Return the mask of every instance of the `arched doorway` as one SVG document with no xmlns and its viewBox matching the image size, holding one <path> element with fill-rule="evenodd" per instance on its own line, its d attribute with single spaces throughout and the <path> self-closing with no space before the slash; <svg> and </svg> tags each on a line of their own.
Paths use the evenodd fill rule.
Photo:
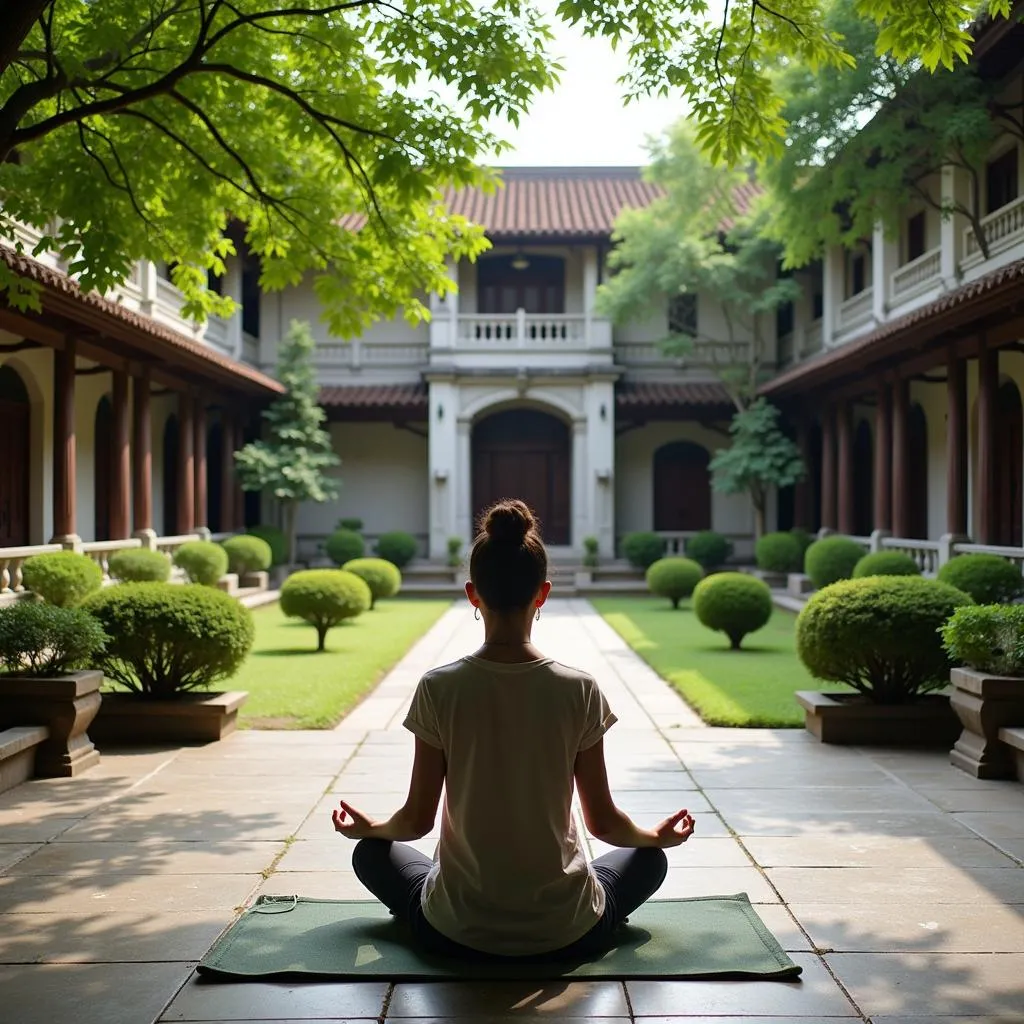
<svg viewBox="0 0 1024 1024">
<path fill-rule="evenodd" d="M 113 483 L 114 461 L 113 428 L 113 410 L 110 398 L 105 395 L 100 400 L 97 406 L 94 422 L 94 439 L 93 443 L 94 455 L 94 538 L 99 541 L 111 539 L 111 494 Z"/>
<path fill-rule="evenodd" d="M 997 396 L 996 430 L 995 507 L 996 544 L 1019 547 L 1022 543 L 1022 473 L 1024 469 L 1024 412 L 1018 386 L 1012 381 L 1004 381 L 999 388 Z"/>
<path fill-rule="evenodd" d="M 206 441 L 207 489 L 207 525 L 212 532 L 218 533 L 230 529 L 230 524 L 223 523 L 223 488 L 222 441 L 223 431 L 220 422 L 215 422 L 208 428 Z"/>
<path fill-rule="evenodd" d="M 870 425 L 864 420 L 860 420 L 856 428 L 853 445 L 853 491 L 854 513 L 854 533 L 861 536 L 869 535 L 874 527 L 873 490 L 873 442 Z"/>
<path fill-rule="evenodd" d="M 163 534 L 168 535 L 178 535 L 177 480 L 180 441 L 178 419 L 175 414 L 171 414 L 166 421 L 163 437 L 162 494 L 163 512 Z"/>
<path fill-rule="evenodd" d="M 30 541 L 29 517 L 30 511 L 31 421 L 31 409 L 28 391 L 23 380 L 16 370 L 6 365 L 0 367 L 0 438 L 4 439 L 0 447 L 0 547 L 29 545 Z"/>
<path fill-rule="evenodd" d="M 929 452 L 927 418 L 922 406 L 915 402 L 909 406 L 907 424 L 907 443 L 909 463 L 908 481 L 909 489 L 909 513 L 908 517 L 909 535 L 910 539 L 928 539 L 928 472 Z"/>
<path fill-rule="evenodd" d="M 683 441 L 666 444 L 656 450 L 653 462 L 654 486 L 654 529 L 658 531 L 679 532 L 709 529 L 711 525 L 711 490 L 708 466 L 710 459 L 708 451 L 698 444 Z"/>
<path fill-rule="evenodd" d="M 571 541 L 571 445 L 569 428 L 563 421 L 550 414 L 530 409 L 515 409 L 493 414 L 480 421 L 472 431 L 472 511 L 475 524 L 481 512 L 491 504 L 505 498 L 520 498 L 532 508 L 540 520 L 545 542 L 554 545 L 568 545 Z"/>
</svg>

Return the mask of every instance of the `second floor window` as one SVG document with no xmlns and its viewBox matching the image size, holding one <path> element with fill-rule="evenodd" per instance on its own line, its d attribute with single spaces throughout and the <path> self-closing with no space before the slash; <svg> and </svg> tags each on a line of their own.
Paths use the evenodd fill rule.
<svg viewBox="0 0 1024 1024">
<path fill-rule="evenodd" d="M 794 328 L 794 306 L 792 302 L 787 302 L 778 306 L 775 311 L 776 321 L 776 336 L 781 339 L 791 334 Z"/>
<path fill-rule="evenodd" d="M 693 293 L 683 293 L 672 298 L 669 303 L 668 316 L 668 327 L 670 335 L 684 335 L 693 336 L 697 335 L 698 319 L 698 296 Z"/>
<path fill-rule="evenodd" d="M 260 331 L 260 299 L 261 295 L 259 286 L 260 264 L 258 257 L 250 253 L 246 252 L 243 257 L 242 272 L 242 327 L 244 332 L 254 337 L 259 337 Z"/>
<path fill-rule="evenodd" d="M 926 214 L 922 211 L 911 217 L 907 222 L 907 232 L 906 237 L 907 252 L 906 261 L 910 262 L 922 256 L 926 250 Z"/>
<path fill-rule="evenodd" d="M 864 291 L 866 287 L 866 256 L 862 253 L 855 253 L 850 255 L 849 260 L 848 283 L 848 297 L 852 297 Z"/>
<path fill-rule="evenodd" d="M 477 264 L 477 301 L 479 314 L 513 315 L 521 308 L 528 314 L 561 314 L 565 312 L 565 262 L 561 257 L 542 256 L 531 253 L 513 255 L 483 257 Z"/>
<path fill-rule="evenodd" d="M 1015 200 L 1019 193 L 1018 151 L 1016 145 L 1004 154 L 987 164 L 986 171 L 986 214 L 990 214 Z"/>
</svg>

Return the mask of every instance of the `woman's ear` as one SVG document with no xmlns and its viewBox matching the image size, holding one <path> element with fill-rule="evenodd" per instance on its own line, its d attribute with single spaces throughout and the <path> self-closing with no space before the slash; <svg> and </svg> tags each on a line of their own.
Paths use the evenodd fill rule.
<svg viewBox="0 0 1024 1024">
<path fill-rule="evenodd" d="M 465 584 L 465 592 L 470 603 L 475 607 L 479 607 L 480 601 L 472 582 L 468 581 Z"/>
<path fill-rule="evenodd" d="M 535 604 L 538 609 L 545 603 L 549 596 L 552 586 L 551 581 L 545 581 L 539 590 L 535 600 Z"/>
</svg>

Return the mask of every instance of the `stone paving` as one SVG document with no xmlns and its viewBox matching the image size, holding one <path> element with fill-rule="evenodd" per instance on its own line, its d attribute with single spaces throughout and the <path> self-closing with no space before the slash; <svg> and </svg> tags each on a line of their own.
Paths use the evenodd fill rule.
<svg viewBox="0 0 1024 1024">
<path fill-rule="evenodd" d="M 0 796 L 0 1019 L 6 1024 L 149 1024 L 156 1021 L 238 1021 L 471 1020 L 624 1021 L 780 1024 L 788 1020 L 863 1020 L 883 1024 L 1024 1021 L 1024 785 L 976 781 L 949 767 L 942 754 L 823 748 L 801 731 L 753 731 L 704 728 L 684 705 L 581 600 L 551 602 L 536 632 L 545 651 L 595 673 L 620 719 L 607 740 L 611 778 L 621 806 L 648 824 L 684 805 L 697 815 L 696 837 L 672 852 L 663 897 L 746 891 L 769 926 L 805 970 L 801 982 L 716 981 L 483 984 L 201 983 L 193 966 L 240 909 L 259 892 L 354 898 L 364 896 L 350 869 L 350 844 L 333 834 L 328 811 L 342 793 L 368 812 L 386 814 L 403 798 L 413 745 L 400 720 L 421 671 L 475 648 L 480 630 L 464 606 L 455 606 L 335 732 L 240 733 L 209 747 L 141 751 L 105 756 L 99 767 L 80 779 L 31 782 Z"/>
</svg>

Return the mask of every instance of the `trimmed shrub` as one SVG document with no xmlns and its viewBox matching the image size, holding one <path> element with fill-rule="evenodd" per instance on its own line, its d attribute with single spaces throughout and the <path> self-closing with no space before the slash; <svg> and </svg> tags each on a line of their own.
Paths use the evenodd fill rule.
<svg viewBox="0 0 1024 1024">
<path fill-rule="evenodd" d="M 623 553 L 631 565 L 645 571 L 652 564 L 665 555 L 665 541 L 655 532 L 634 532 L 625 535 L 622 541 L 622 549 Z"/>
<path fill-rule="evenodd" d="M 254 536 L 263 540 L 270 546 L 272 554 L 272 566 L 285 565 L 289 558 L 289 542 L 283 531 L 276 527 L 265 525 L 259 525 L 245 529 L 245 535 Z"/>
<path fill-rule="evenodd" d="M 109 571 L 112 577 L 123 583 L 146 582 L 167 582 L 170 577 L 172 565 L 170 558 L 162 552 L 149 549 L 129 549 L 113 554 L 108 562 Z"/>
<path fill-rule="evenodd" d="M 401 569 L 413 560 L 417 552 L 417 541 L 411 534 L 401 531 L 394 531 L 383 534 L 379 537 L 375 546 L 376 554 Z"/>
<path fill-rule="evenodd" d="M 948 686 L 951 663 L 941 640 L 939 630 L 958 608 L 973 603 L 968 595 L 944 583 L 912 576 L 882 576 L 837 582 L 811 597 L 797 619 L 797 651 L 806 668 L 818 679 L 845 683 L 878 704 L 906 704 L 921 694 Z"/>
<path fill-rule="evenodd" d="M 667 557 L 658 560 L 648 567 L 646 574 L 647 587 L 653 595 L 669 598 L 674 609 L 678 608 L 680 601 L 691 595 L 703 576 L 703 569 L 696 561 L 682 557 Z"/>
<path fill-rule="evenodd" d="M 1024 580 L 1018 567 L 1013 563 L 997 555 L 989 554 L 966 554 L 954 557 L 938 570 L 938 579 L 968 594 L 979 604 L 1008 604 L 1020 596 L 1024 590 Z"/>
<path fill-rule="evenodd" d="M 462 552 L 463 540 L 459 537 L 449 537 L 447 544 L 447 563 L 449 567 L 458 568 L 462 563 Z"/>
<path fill-rule="evenodd" d="M 829 536 L 812 543 L 805 552 L 804 561 L 804 571 L 818 590 L 838 581 L 851 578 L 857 564 L 865 554 L 864 547 L 846 536 Z"/>
<path fill-rule="evenodd" d="M 68 608 L 36 602 L 21 601 L 0 609 L 0 664 L 4 671 L 12 674 L 45 677 L 65 673 L 80 668 L 91 667 L 91 663 L 101 652 L 108 638 L 96 618 L 80 608 Z"/>
<path fill-rule="evenodd" d="M 964 664 L 978 671 L 1007 676 L 1024 676 L 1024 605 L 993 605 L 971 606 L 959 606 L 942 628 L 941 633 L 943 645 L 951 660 L 957 664 Z"/>
<path fill-rule="evenodd" d="M 585 567 L 592 568 L 597 567 L 599 563 L 599 549 L 600 543 L 598 537 L 588 536 L 583 539 L 584 553 L 582 563 Z"/>
<path fill-rule="evenodd" d="M 377 600 L 393 596 L 399 592 L 402 580 L 401 572 L 393 563 L 377 558 L 359 558 L 347 562 L 341 569 L 360 577 L 369 587 L 371 594 L 370 610 L 374 608 Z"/>
<path fill-rule="evenodd" d="M 338 529 L 325 540 L 325 551 L 328 556 L 338 567 L 351 560 L 363 557 L 365 550 L 365 542 L 360 534 L 348 529 Z"/>
<path fill-rule="evenodd" d="M 773 607 L 770 588 L 763 581 L 744 573 L 723 571 L 699 581 L 694 591 L 693 607 L 699 621 L 709 629 L 724 632 L 728 637 L 733 650 L 739 650 L 744 636 L 763 628 L 771 618 Z"/>
<path fill-rule="evenodd" d="M 62 551 L 31 556 L 23 565 L 23 583 L 26 589 L 36 594 L 49 604 L 61 607 L 73 607 L 101 587 L 103 583 L 103 573 L 99 565 L 85 555 L 69 551 Z"/>
<path fill-rule="evenodd" d="M 727 561 L 732 552 L 732 546 L 729 540 L 720 533 L 709 531 L 702 531 L 687 539 L 685 546 L 685 552 L 687 556 L 700 564 L 707 571 L 720 567 Z"/>
<path fill-rule="evenodd" d="M 364 521 L 359 518 L 341 518 L 337 524 L 336 529 L 344 529 L 359 533 L 364 529 Z"/>
<path fill-rule="evenodd" d="M 317 651 L 324 651 L 327 631 L 347 619 L 357 616 L 371 607 L 372 595 L 369 587 L 362 578 L 344 570 L 321 569 L 296 572 L 285 581 L 281 589 L 280 606 L 285 616 L 302 618 L 316 628 L 318 641 Z"/>
<path fill-rule="evenodd" d="M 797 541 L 800 546 L 801 554 L 801 558 L 800 565 L 803 566 L 803 556 L 807 549 L 815 539 L 811 533 L 806 529 L 802 527 L 795 527 L 788 531 Z"/>
<path fill-rule="evenodd" d="M 255 640 L 252 614 L 235 599 L 218 590 L 204 586 L 152 582 L 110 588 L 90 598 L 84 607 L 96 617 L 110 638 L 99 662 L 106 676 L 141 696 L 152 699 L 173 699 L 193 690 L 206 689 L 216 681 L 233 676 L 246 658 Z"/>
<path fill-rule="evenodd" d="M 756 543 L 755 558 L 758 568 L 766 572 L 788 573 L 799 571 L 802 565 L 803 553 L 799 539 L 789 532 L 775 532 L 763 535 Z"/>
<path fill-rule="evenodd" d="M 871 576 L 920 576 L 922 571 L 911 556 L 903 552 L 893 551 L 880 551 L 865 555 L 857 563 L 854 568 L 853 579 L 865 578 Z"/>
<path fill-rule="evenodd" d="M 262 572 L 269 569 L 273 560 L 272 548 L 264 539 L 250 535 L 237 535 L 226 540 L 221 544 L 228 557 L 229 570 L 241 576 L 256 572 Z"/>
<path fill-rule="evenodd" d="M 183 544 L 174 554 L 174 564 L 184 571 L 189 582 L 212 587 L 224 576 L 228 569 L 229 559 L 228 554 L 221 545 L 208 541 L 193 541 Z"/>
</svg>

